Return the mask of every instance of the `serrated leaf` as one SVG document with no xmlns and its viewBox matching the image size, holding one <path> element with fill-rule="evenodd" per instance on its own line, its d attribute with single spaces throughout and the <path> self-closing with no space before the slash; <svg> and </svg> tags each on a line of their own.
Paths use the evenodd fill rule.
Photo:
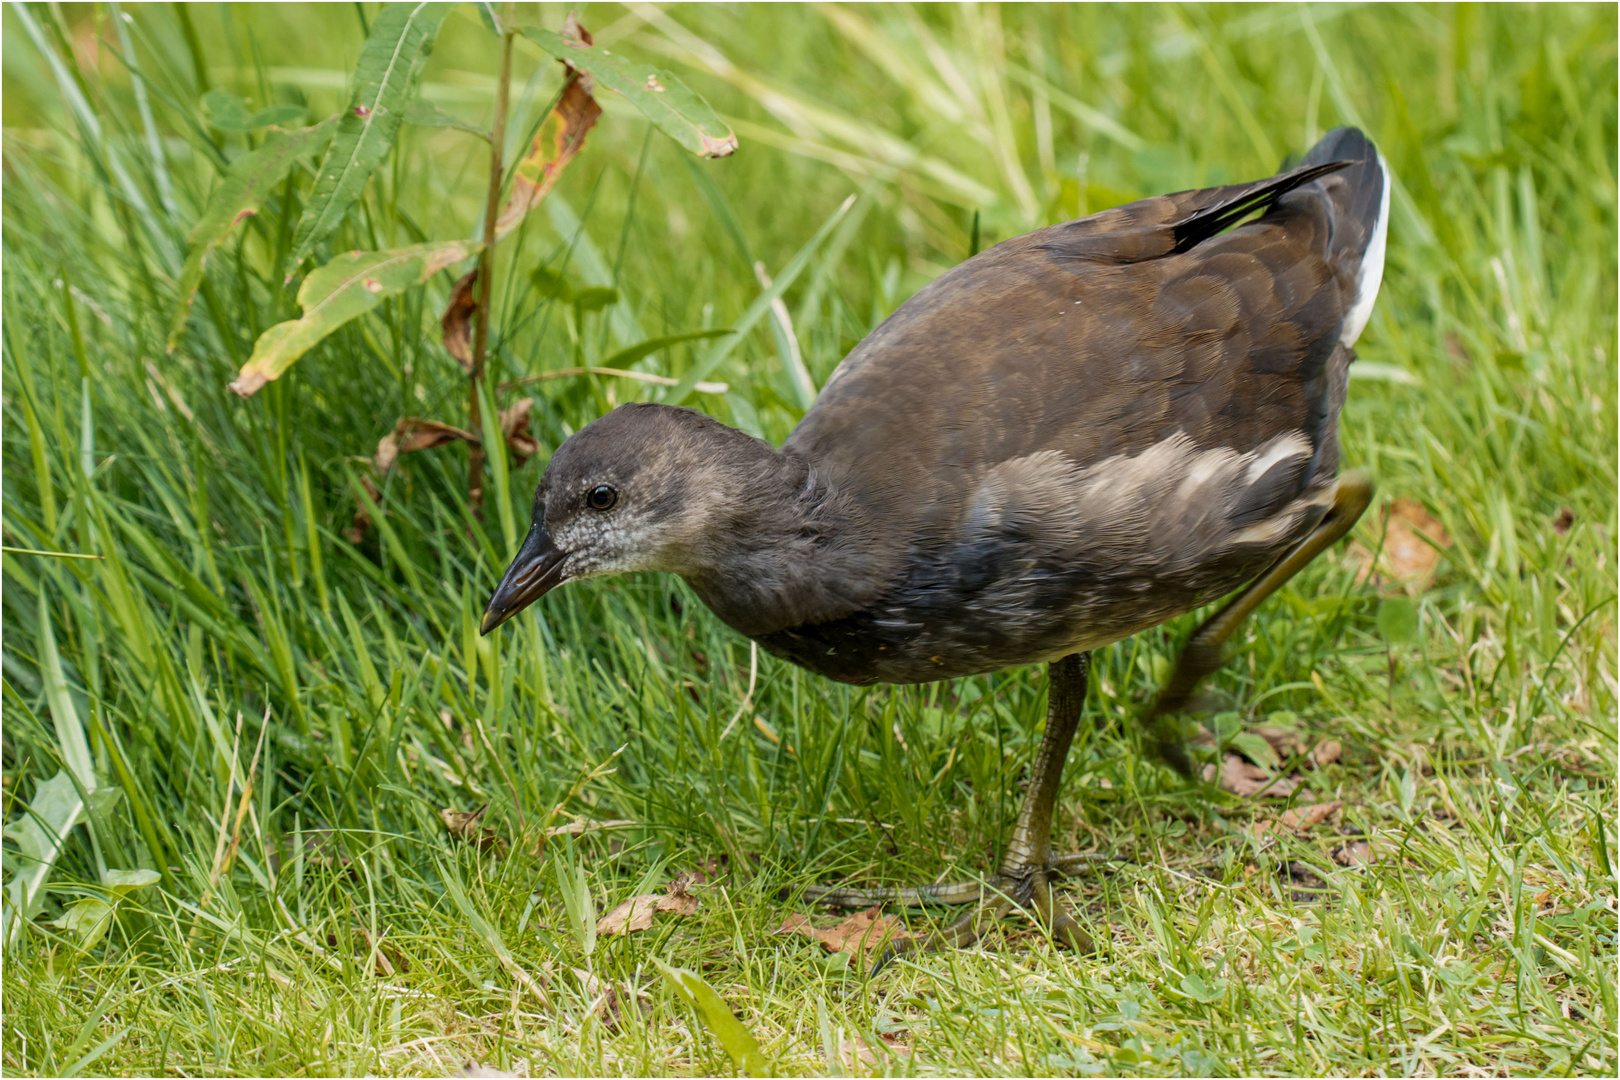
<svg viewBox="0 0 1620 1080">
<path fill-rule="evenodd" d="M 751 1076 L 767 1076 L 773 1073 L 771 1064 L 762 1051 L 757 1040 L 713 988 L 695 972 L 667 964 L 655 956 L 653 961 L 682 999 L 695 1010 L 705 1026 L 719 1041 L 740 1073 Z"/>
<path fill-rule="evenodd" d="M 304 311 L 303 317 L 272 326 L 258 338 L 252 355 L 230 387 L 245 398 L 285 372 L 294 361 L 342 325 L 374 307 L 385 298 L 426 281 L 436 273 L 481 251 L 479 240 L 435 241 L 387 251 L 358 251 L 342 254 L 310 274 L 299 289 L 298 300 Z"/>
<path fill-rule="evenodd" d="M 738 148 L 737 137 L 703 98 L 668 73 L 582 41 L 572 40 L 554 32 L 536 27 L 524 27 L 521 32 L 548 54 L 590 75 L 597 83 L 625 97 L 658 128 L 692 153 L 709 158 L 729 156 Z"/>
<path fill-rule="evenodd" d="M 339 118 L 333 117 L 315 126 L 287 131 L 271 131 L 259 148 L 231 163 L 222 182 L 215 189 L 188 238 L 190 248 L 179 282 L 179 301 L 167 343 L 169 351 L 175 349 L 186 322 L 194 295 L 201 283 L 208 255 L 246 218 L 256 213 L 271 189 L 280 183 L 298 160 L 319 151 L 332 134 Z"/>
<path fill-rule="evenodd" d="M 607 368 L 623 369 L 654 353 L 679 343 L 728 335 L 736 332 L 730 329 L 711 329 L 650 339 L 628 347 L 603 360 L 599 366 Z"/>
<path fill-rule="evenodd" d="M 444 3 L 411 2 L 387 4 L 373 24 L 355 69 L 356 92 L 339 123 L 331 145 L 319 168 L 316 185 L 295 231 L 293 262 L 295 266 L 309 255 L 315 244 L 329 235 L 359 198 L 370 176 L 392 148 L 431 46 L 451 5 Z"/>
</svg>

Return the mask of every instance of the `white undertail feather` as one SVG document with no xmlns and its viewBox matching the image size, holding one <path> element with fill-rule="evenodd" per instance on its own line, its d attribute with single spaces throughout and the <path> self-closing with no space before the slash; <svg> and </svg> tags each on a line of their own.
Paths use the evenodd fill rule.
<svg viewBox="0 0 1620 1080">
<path fill-rule="evenodd" d="M 1378 293 L 1384 268 L 1391 193 L 1391 178 L 1386 162 L 1380 153 L 1377 160 L 1382 173 L 1382 189 L 1379 212 L 1372 236 L 1363 255 L 1358 277 L 1356 302 L 1344 318 L 1341 334 L 1341 342 L 1348 347 L 1353 345 L 1366 325 Z"/>
</svg>

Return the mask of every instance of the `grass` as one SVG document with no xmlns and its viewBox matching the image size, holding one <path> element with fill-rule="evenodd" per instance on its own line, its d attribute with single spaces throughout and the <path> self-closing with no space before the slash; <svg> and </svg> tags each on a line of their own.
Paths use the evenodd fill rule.
<svg viewBox="0 0 1620 1080">
<path fill-rule="evenodd" d="M 1255 832 L 1285 805 L 1183 783 L 1140 753 L 1135 725 L 1192 618 L 1098 653 L 1087 724 L 1069 760 L 1059 832 L 1116 859 L 1069 890 L 1108 957 L 1073 958 L 1018 923 L 984 949 L 925 956 L 873 979 L 805 940 L 770 933 L 803 902 L 777 894 L 816 880 L 903 881 L 993 868 L 1045 714 L 1038 669 L 923 687 L 848 689 L 751 652 L 674 579 L 639 577 L 570 585 L 488 640 L 476 617 L 514 542 L 542 462 L 498 462 L 486 523 L 467 511 L 463 446 L 410 455 L 382 492 L 386 515 L 359 546 L 346 541 L 363 457 L 402 414 L 463 421 L 465 381 L 436 336 L 449 274 L 347 326 L 250 402 L 225 390 L 260 330 L 296 311 L 269 258 L 307 186 L 290 185 L 216 258 L 179 350 L 163 351 L 185 236 L 215 176 L 248 138 L 206 128 L 195 103 L 206 85 L 335 112 L 364 32 L 347 6 L 138 9 L 38 6 L 4 13 L 4 534 L 7 547 L 98 553 L 100 562 L 4 554 L 4 800 L 11 823 L 64 764 L 63 720 L 83 726 L 95 775 L 120 794 L 68 837 L 41 916 L 7 949 L 0 1058 L 6 1075 L 446 1073 L 469 1061 L 536 1074 L 724 1073 L 730 1061 L 651 961 L 700 971 L 786 1073 L 1613 1075 L 1616 1068 L 1616 19 L 1612 7 L 646 8 L 590 4 L 580 14 L 603 42 L 674 70 L 733 120 L 744 150 L 727 161 L 696 164 L 614 102 L 581 159 L 499 259 L 491 380 L 597 361 L 645 337 L 730 325 L 759 293 L 754 261 L 776 273 L 852 192 L 861 199 L 787 296 L 793 335 L 818 386 L 850 345 L 928 279 L 984 243 L 1146 194 L 1262 175 L 1336 122 L 1364 124 L 1398 176 L 1387 273 L 1343 418 L 1344 460 L 1377 476 L 1380 500 L 1418 503 L 1451 541 L 1431 578 L 1360 583 L 1353 555 L 1326 556 L 1261 611 L 1213 685 L 1207 731 L 1238 745 L 1261 724 L 1340 741 L 1339 762 L 1301 775 L 1310 798 L 1344 803 L 1338 818 L 1303 834 Z M 410 128 L 331 250 L 475 234 L 484 144 L 455 129 Z M 730 386 L 696 402 L 722 419 L 779 441 L 800 414 L 781 324 L 760 324 L 712 377 Z M 481 123 L 493 104 L 494 40 L 468 6 L 452 12 L 426 75 L 428 101 Z M 693 867 L 725 868 L 696 913 L 586 948 L 588 916 Z M 535 433 L 546 450 L 605 409 L 656 388 L 591 376 L 538 384 Z M 129 895 L 98 944 L 50 924 L 112 869 L 157 869 L 162 882 Z M 556 66 L 519 47 L 514 127 L 525 131 L 558 84 Z M 622 298 L 580 317 L 529 288 L 539 265 Z M 448 834 L 438 813 L 489 804 L 482 823 L 512 845 L 502 858 Z M 1410 594 L 1420 618 L 1415 640 L 1393 646 L 1378 634 L 1379 603 Z M 639 368 L 679 378 L 703 344 L 651 356 Z M 544 830 L 601 819 L 632 824 L 541 841 Z M 1342 867 L 1332 853 L 1360 839 L 1372 864 Z M 1378 549 L 1381 515 L 1369 512 L 1355 536 Z M 546 4 L 523 16 L 555 27 L 565 12 Z M 67 684 L 52 700 L 51 651 Z"/>
</svg>

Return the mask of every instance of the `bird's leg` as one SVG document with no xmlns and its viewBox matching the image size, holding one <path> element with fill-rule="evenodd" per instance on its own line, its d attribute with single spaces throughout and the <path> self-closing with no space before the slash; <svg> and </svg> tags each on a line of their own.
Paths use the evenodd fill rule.
<svg viewBox="0 0 1620 1080">
<path fill-rule="evenodd" d="M 1358 470 L 1339 477 L 1333 503 L 1312 532 L 1194 632 L 1180 656 L 1172 674 L 1145 721 L 1156 740 L 1160 757 L 1184 775 L 1191 775 L 1192 765 L 1179 735 L 1164 724 L 1164 718 L 1182 710 L 1201 679 L 1221 666 L 1222 647 L 1249 614 L 1314 558 L 1347 533 L 1368 506 L 1374 489 L 1370 477 Z"/>
<path fill-rule="evenodd" d="M 1032 905 L 1059 941 L 1088 952 L 1092 942 L 1051 890 L 1051 879 L 1089 860 L 1083 856 L 1052 857 L 1050 841 L 1052 821 L 1064 762 L 1080 721 L 1087 689 L 1090 653 L 1076 653 L 1049 664 L 1049 711 L 1046 729 L 1034 763 L 1031 780 L 999 872 L 986 883 L 970 882 L 893 890 L 817 889 L 806 891 L 810 898 L 841 906 L 865 906 L 891 901 L 907 903 L 978 903 L 975 909 L 949 924 L 936 938 L 910 939 L 897 945 L 880 963 L 903 951 L 920 947 L 962 946 L 977 940 L 985 924 L 1016 907 Z"/>
</svg>

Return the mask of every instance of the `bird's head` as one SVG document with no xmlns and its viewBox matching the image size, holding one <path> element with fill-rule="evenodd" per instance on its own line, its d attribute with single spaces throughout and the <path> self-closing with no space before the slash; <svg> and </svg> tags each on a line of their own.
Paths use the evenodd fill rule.
<svg viewBox="0 0 1620 1080">
<path fill-rule="evenodd" d="M 774 450 L 764 443 L 692 410 L 651 404 L 623 405 L 569 437 L 552 456 L 534 497 L 531 529 L 489 602 L 480 629 L 486 634 L 558 585 L 580 578 L 643 570 L 661 570 L 684 574 L 694 568 L 708 537 L 730 517 L 740 478 Z"/>
</svg>

